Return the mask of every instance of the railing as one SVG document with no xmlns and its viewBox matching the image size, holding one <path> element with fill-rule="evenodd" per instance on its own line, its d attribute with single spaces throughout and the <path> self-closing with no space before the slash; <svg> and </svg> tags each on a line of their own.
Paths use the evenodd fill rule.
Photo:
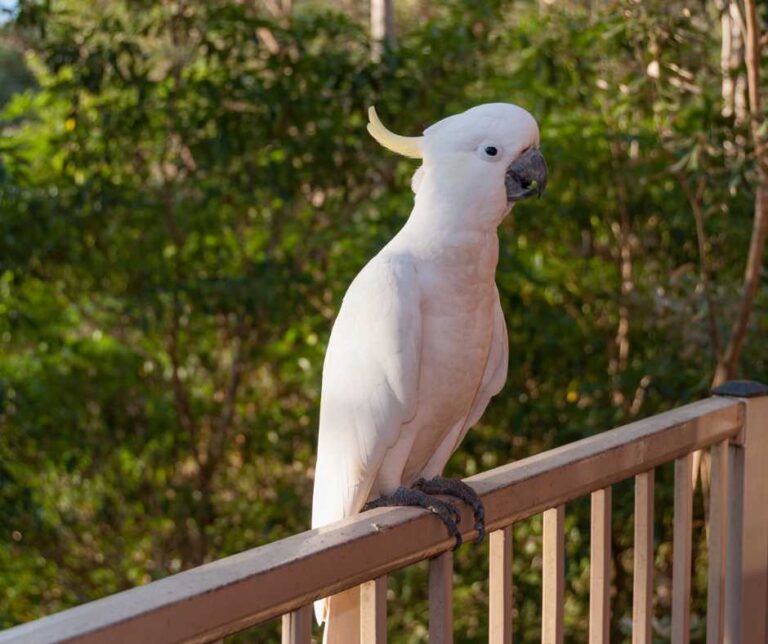
<svg viewBox="0 0 768 644">
<path fill-rule="evenodd" d="M 691 573 L 693 452 L 708 448 L 713 451 L 708 547 L 707 643 L 768 643 L 768 389 L 755 383 L 728 383 L 714 396 L 466 479 L 483 499 L 490 536 L 490 641 L 499 644 L 512 642 L 512 523 L 544 512 L 543 559 L 542 641 L 548 644 L 564 642 L 564 503 L 591 493 L 592 508 L 589 637 L 591 643 L 609 642 L 611 484 L 635 476 L 633 644 L 650 643 L 652 611 L 654 467 L 675 461 L 672 615 L 672 643 L 688 643 Z M 440 521 L 424 510 L 408 508 L 374 510 L 318 530 L 309 531 L 0 633 L 0 642 L 211 642 L 283 614 L 283 643 L 310 643 L 312 600 L 361 584 L 361 642 L 377 644 L 386 641 L 386 574 L 429 558 L 429 641 L 443 643 L 452 641 L 452 540 Z M 462 526 L 472 526 L 468 508 L 462 508 Z M 465 539 L 477 536 L 469 527 L 462 532 Z"/>
</svg>

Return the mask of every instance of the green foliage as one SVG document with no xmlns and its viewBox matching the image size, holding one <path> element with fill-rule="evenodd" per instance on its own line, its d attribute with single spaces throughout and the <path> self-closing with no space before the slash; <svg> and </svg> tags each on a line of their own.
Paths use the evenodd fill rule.
<svg viewBox="0 0 768 644">
<path fill-rule="evenodd" d="M 24 64 L 22 56 L 18 54 L 18 52 L 0 47 L 0 107 L 4 106 L 10 97 L 25 90 L 34 84 L 34 77 Z"/>
<path fill-rule="evenodd" d="M 498 279 L 510 335 L 509 382 L 449 465 L 450 474 L 471 474 L 706 395 L 714 359 L 699 271 L 695 224 L 684 186 L 700 189 L 722 333 L 731 320 L 751 222 L 751 181 L 742 125 L 720 115 L 717 17 L 669 3 L 608 3 L 601 8 L 492 0 L 453 0 L 428 17 L 415 18 L 379 64 L 371 62 L 365 25 L 315 4 L 279 21 L 237 2 L 110 2 L 22 2 L 16 28 L 23 34 L 36 88 L 15 94 L 3 110 L 0 149 L 0 502 L 0 628 L 21 622 L 307 529 L 322 356 L 335 312 L 352 277 L 405 220 L 411 203 L 409 180 L 415 166 L 382 150 L 365 134 L 365 108 L 374 103 L 392 129 L 412 134 L 447 114 L 490 100 L 516 101 L 536 114 L 553 177 L 542 201 L 520 205 L 502 230 Z M 536 517 L 515 527 L 517 631 L 521 641 L 538 641 L 541 521 Z M 457 555 L 456 640 L 474 642 L 486 639 L 485 548 L 464 547 Z M 573 641 L 585 639 L 588 592 L 588 505 L 580 501 L 568 508 L 568 622 Z M 626 638 L 630 599 L 632 490 L 625 484 L 615 490 L 615 639 Z M 418 565 L 392 578 L 391 625 L 394 642 L 424 640 L 425 570 Z M 670 584 L 670 472 L 659 472 L 657 580 Z M 765 379 L 765 297 L 761 296 L 742 368 L 751 378 Z M 694 610 L 702 611 L 704 580 L 697 574 Z M 662 628 L 670 611 L 663 594 L 656 611 Z M 257 638 L 274 641 L 276 629 L 268 625 Z"/>
</svg>

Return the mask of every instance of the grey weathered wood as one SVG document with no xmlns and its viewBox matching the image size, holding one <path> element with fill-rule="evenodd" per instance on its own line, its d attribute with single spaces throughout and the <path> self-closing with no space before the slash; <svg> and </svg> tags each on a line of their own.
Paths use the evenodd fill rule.
<svg viewBox="0 0 768 644">
<path fill-rule="evenodd" d="M 361 620 L 360 639 L 363 644 L 386 644 L 387 640 L 387 576 L 385 575 L 361 584 Z"/>
<path fill-rule="evenodd" d="M 453 552 L 447 551 L 430 560 L 429 565 L 429 641 L 444 644 L 450 644 L 453 640 Z"/>
<path fill-rule="evenodd" d="M 634 526 L 633 598 L 632 635 L 632 644 L 651 644 L 652 640 L 654 550 L 654 469 L 638 474 L 635 479 Z"/>
<path fill-rule="evenodd" d="M 608 644 L 610 640 L 610 597 L 611 575 L 611 533 L 612 511 L 612 489 L 608 487 L 592 493 L 591 498 L 590 586 L 589 640 L 590 644 Z"/>
<path fill-rule="evenodd" d="M 688 644 L 690 637 L 690 602 L 691 580 L 692 546 L 692 488 L 693 454 L 688 454 L 676 460 L 675 466 L 673 553 L 672 606 L 672 641 L 676 644 Z"/>
<path fill-rule="evenodd" d="M 489 644 L 511 644 L 513 637 L 513 625 L 512 621 L 513 599 L 512 569 L 513 553 L 513 538 L 512 525 L 490 533 L 489 576 Z"/>
<path fill-rule="evenodd" d="M 313 617 L 312 610 L 312 605 L 307 605 L 284 615 L 282 619 L 282 644 L 311 644 L 311 639 L 312 621 Z"/>
<path fill-rule="evenodd" d="M 544 511 L 543 522 L 543 559 L 542 582 L 542 644 L 562 644 L 564 640 L 564 527 L 565 510 L 564 505 Z"/>
<path fill-rule="evenodd" d="M 391 508 L 375 510 L 181 573 L 177 575 L 2 632 L 0 642 L 48 642 L 53 641 L 108 642 L 202 642 L 232 634 L 310 603 L 316 598 L 335 593 L 450 549 L 454 542 L 439 519 L 427 511 L 411 508 Z M 736 436 L 742 424 L 744 401 L 718 397 L 689 405 L 528 458 L 466 479 L 484 501 L 489 532 L 635 475 L 690 452 Z M 461 527 L 466 538 L 473 536 L 471 511 L 462 505 Z"/>
</svg>

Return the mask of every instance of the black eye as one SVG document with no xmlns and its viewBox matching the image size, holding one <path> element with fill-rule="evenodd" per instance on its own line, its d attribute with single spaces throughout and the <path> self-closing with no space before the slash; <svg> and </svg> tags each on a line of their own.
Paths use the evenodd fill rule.
<svg viewBox="0 0 768 644">
<path fill-rule="evenodd" d="M 489 156 L 496 156 L 498 153 L 498 149 L 494 146 L 486 146 L 484 149 L 485 153 Z"/>
</svg>

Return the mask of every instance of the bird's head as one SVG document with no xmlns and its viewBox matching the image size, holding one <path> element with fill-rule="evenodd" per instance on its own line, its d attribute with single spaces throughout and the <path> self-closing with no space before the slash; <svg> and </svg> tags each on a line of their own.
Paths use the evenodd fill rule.
<svg viewBox="0 0 768 644">
<path fill-rule="evenodd" d="M 537 124 L 531 114 L 519 106 L 503 103 L 492 103 L 477 106 L 457 115 L 450 116 L 427 128 L 421 137 L 398 136 L 383 126 L 372 106 L 369 110 L 368 132 L 383 146 L 404 156 L 421 159 L 423 164 L 414 177 L 412 185 L 417 194 L 423 189 L 429 190 L 433 198 L 455 202 L 485 218 L 499 222 L 514 203 L 531 196 L 541 194 L 547 183 L 547 167 L 543 156 L 539 150 L 539 132 Z"/>
</svg>

